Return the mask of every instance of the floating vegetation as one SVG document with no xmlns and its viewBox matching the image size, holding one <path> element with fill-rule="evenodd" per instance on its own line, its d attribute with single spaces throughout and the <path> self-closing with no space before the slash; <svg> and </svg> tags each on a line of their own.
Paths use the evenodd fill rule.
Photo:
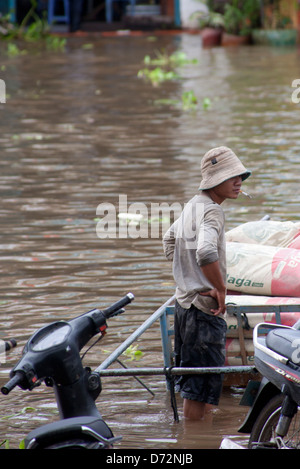
<svg viewBox="0 0 300 469">
<path fill-rule="evenodd" d="M 193 91 L 187 91 L 182 94 L 182 106 L 183 110 L 193 110 L 197 109 L 198 103 L 197 97 L 195 95 Z"/>
<path fill-rule="evenodd" d="M 195 95 L 194 91 L 186 91 L 181 95 L 181 100 L 169 99 L 161 99 L 155 100 L 155 104 L 162 105 L 168 105 L 174 107 L 178 107 L 185 111 L 193 110 L 194 111 L 198 109 L 200 105 L 196 96 Z M 202 100 L 202 110 L 208 110 L 211 106 L 211 100 L 207 97 Z"/>
<path fill-rule="evenodd" d="M 208 110 L 211 106 L 211 100 L 208 98 L 204 98 L 203 101 L 202 106 L 204 110 Z"/>
<path fill-rule="evenodd" d="M 150 67 L 152 66 L 156 67 L 154 69 L 148 68 L 144 68 L 138 72 L 138 78 L 145 78 L 152 83 L 153 86 L 157 86 L 164 82 L 169 80 L 178 79 L 179 76 L 173 69 L 177 67 L 182 66 L 186 64 L 195 64 L 199 62 L 195 59 L 188 59 L 185 53 L 181 51 L 177 51 L 169 55 L 165 52 L 156 51 L 156 58 L 151 58 L 148 54 L 144 58 L 144 64 Z"/>
<path fill-rule="evenodd" d="M 136 360 L 137 361 L 141 359 L 144 355 L 144 353 L 140 350 L 139 350 L 137 345 L 131 345 L 121 354 L 126 357 L 127 357 L 127 361 L 132 361 Z M 105 349 L 101 350 L 105 353 L 111 353 L 107 350 L 103 350 Z"/>
<path fill-rule="evenodd" d="M 197 59 L 188 59 L 185 53 L 181 51 L 177 51 L 168 56 L 168 53 L 156 51 L 156 58 L 152 59 L 149 55 L 144 56 L 144 61 L 145 65 L 164 66 L 176 67 L 185 65 L 186 64 L 196 64 L 198 63 Z"/>
<path fill-rule="evenodd" d="M 48 36 L 46 39 L 46 45 L 48 50 L 57 51 L 63 51 L 65 50 L 66 42 L 67 42 L 65 38 L 61 38 L 56 36 Z"/>
<path fill-rule="evenodd" d="M 18 412 L 1 417 L 0 420 L 4 420 L 17 417 L 28 413 L 35 412 L 36 410 L 35 408 L 28 406 L 27 406 L 23 408 Z"/>
<path fill-rule="evenodd" d="M 94 48 L 94 44 L 90 43 L 87 43 L 82 45 L 82 49 L 89 50 L 93 49 Z"/>
<path fill-rule="evenodd" d="M 7 45 L 7 55 L 10 57 L 15 57 L 20 55 L 24 55 L 27 54 L 27 50 L 21 50 L 15 43 L 9 42 Z"/>
<path fill-rule="evenodd" d="M 123 355 L 127 357 L 130 361 L 136 360 L 140 360 L 143 356 L 144 355 L 142 351 L 140 351 L 137 347 L 137 345 L 133 346 L 134 345 L 130 345 L 123 353 Z"/>
<path fill-rule="evenodd" d="M 185 53 L 181 51 L 177 51 L 169 55 L 164 51 L 162 52 L 156 51 L 156 58 L 151 58 L 149 54 L 144 57 L 144 64 L 150 67 L 148 68 L 144 68 L 138 72 L 138 76 L 146 79 L 151 82 L 153 86 L 158 86 L 165 81 L 179 78 L 178 74 L 173 70 L 176 68 L 188 64 L 198 64 L 198 59 L 188 59 Z M 195 111 L 201 106 L 194 92 L 192 90 L 183 92 L 181 100 L 175 99 L 158 99 L 153 102 L 156 104 L 168 105 L 174 107 L 178 107 L 185 111 Z M 206 96 L 202 101 L 202 110 L 208 110 L 211 106 L 211 100 Z M 155 66 L 155 68 L 151 70 L 150 66 Z"/>
<path fill-rule="evenodd" d="M 139 71 L 138 73 L 138 77 L 141 78 L 145 78 L 151 82 L 153 86 L 157 86 L 164 82 L 169 80 L 178 79 L 179 77 L 177 73 L 171 70 L 170 71 L 166 71 L 159 67 L 156 67 L 156 68 L 152 70 L 148 69 L 144 69 Z"/>
</svg>

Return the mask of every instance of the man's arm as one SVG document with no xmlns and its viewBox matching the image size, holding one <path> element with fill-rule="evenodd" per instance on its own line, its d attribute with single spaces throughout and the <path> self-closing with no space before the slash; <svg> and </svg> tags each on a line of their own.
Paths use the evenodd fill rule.
<svg viewBox="0 0 300 469">
<path fill-rule="evenodd" d="M 215 261 L 215 262 L 201 266 L 202 271 L 208 280 L 210 284 L 215 287 L 207 292 L 202 292 L 201 295 L 210 296 L 216 299 L 218 305 L 218 309 L 213 309 L 211 310 L 215 315 L 224 314 L 226 310 L 225 302 L 226 294 L 226 287 L 224 284 L 223 278 L 220 269 L 219 265 L 219 261 Z"/>
<path fill-rule="evenodd" d="M 201 231 L 198 240 L 196 255 L 197 262 L 199 266 L 212 288 L 206 292 L 201 292 L 202 295 L 211 296 L 217 301 L 217 309 L 211 310 L 213 314 L 217 315 L 225 313 L 226 307 L 225 308 L 226 287 L 220 267 L 218 245 L 220 236 L 222 235 L 224 223 L 224 214 L 220 207 L 214 203 L 206 213 L 203 221 L 200 227 Z"/>
</svg>

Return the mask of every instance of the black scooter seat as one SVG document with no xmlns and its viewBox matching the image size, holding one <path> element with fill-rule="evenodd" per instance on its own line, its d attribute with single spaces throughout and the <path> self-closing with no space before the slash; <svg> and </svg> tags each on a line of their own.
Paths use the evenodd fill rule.
<svg viewBox="0 0 300 469">
<path fill-rule="evenodd" d="M 297 365 L 300 365 L 300 330 L 279 328 L 271 330 L 267 335 L 266 340 L 266 344 L 268 348 L 281 355 L 287 358 L 291 361 Z"/>
<path fill-rule="evenodd" d="M 85 435 L 94 434 L 108 440 L 113 439 L 113 434 L 105 422 L 99 417 L 84 416 L 82 417 L 77 417 L 60 420 L 49 424 L 44 425 L 30 432 L 25 439 L 25 447 L 33 448 L 37 447 L 42 448 L 48 445 L 54 444 L 64 440 L 79 438 Z"/>
</svg>

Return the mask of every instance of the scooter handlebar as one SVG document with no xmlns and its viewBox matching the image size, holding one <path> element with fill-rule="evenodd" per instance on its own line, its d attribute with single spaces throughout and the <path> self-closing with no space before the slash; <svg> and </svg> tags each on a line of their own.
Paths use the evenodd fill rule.
<svg viewBox="0 0 300 469">
<path fill-rule="evenodd" d="M 85 315 L 80 316 L 70 321 L 73 338 L 76 342 L 79 349 L 81 349 L 100 327 L 105 324 L 105 320 L 111 317 L 124 312 L 123 307 L 133 301 L 134 297 L 133 293 L 128 294 L 107 308 L 101 311 L 94 310 Z M 27 352 L 34 353 L 31 348 L 35 342 L 48 340 L 47 344 L 42 346 L 41 351 L 49 357 L 49 351 L 69 340 L 69 336 L 65 333 L 54 340 L 57 332 L 57 323 L 53 323 L 38 331 L 29 341 L 30 345 Z M 27 361 L 20 363 L 14 368 L 15 372 L 11 378 L 1 389 L 2 394 L 6 395 L 18 385 L 24 389 L 31 389 L 33 384 L 30 374 L 27 369 Z M 31 368 L 35 369 L 35 361 L 31 355 L 28 359 L 30 363 L 29 370 L 31 373 Z M 45 370 L 43 367 L 41 372 L 41 363 L 38 363 L 36 374 L 39 377 Z M 90 321 L 85 320 L 86 317 L 91 317 L 95 326 L 91 327 Z M 54 341 L 52 344 L 51 340 L 51 334 Z"/>
<path fill-rule="evenodd" d="M 16 373 L 1 389 L 2 394 L 7 395 L 13 389 L 18 385 L 21 384 L 24 378 L 23 374 L 20 372 L 16 372 Z"/>
<path fill-rule="evenodd" d="M 103 314 L 106 319 L 111 317 L 115 315 L 115 314 L 119 312 L 123 312 L 123 307 L 130 303 L 134 300 L 134 296 L 132 293 L 128 293 L 128 294 L 119 300 L 118 301 L 102 311 Z"/>
</svg>

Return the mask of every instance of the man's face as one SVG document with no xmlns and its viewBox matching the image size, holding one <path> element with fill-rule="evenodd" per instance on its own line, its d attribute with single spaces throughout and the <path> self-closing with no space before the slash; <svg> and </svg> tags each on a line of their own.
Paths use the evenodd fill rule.
<svg viewBox="0 0 300 469">
<path fill-rule="evenodd" d="M 226 199 L 236 199 L 238 196 L 240 192 L 242 184 L 242 177 L 240 176 L 236 176 L 225 181 L 212 189 L 211 190 L 213 194 L 213 201 L 214 199 L 217 203 L 221 203 Z"/>
</svg>

